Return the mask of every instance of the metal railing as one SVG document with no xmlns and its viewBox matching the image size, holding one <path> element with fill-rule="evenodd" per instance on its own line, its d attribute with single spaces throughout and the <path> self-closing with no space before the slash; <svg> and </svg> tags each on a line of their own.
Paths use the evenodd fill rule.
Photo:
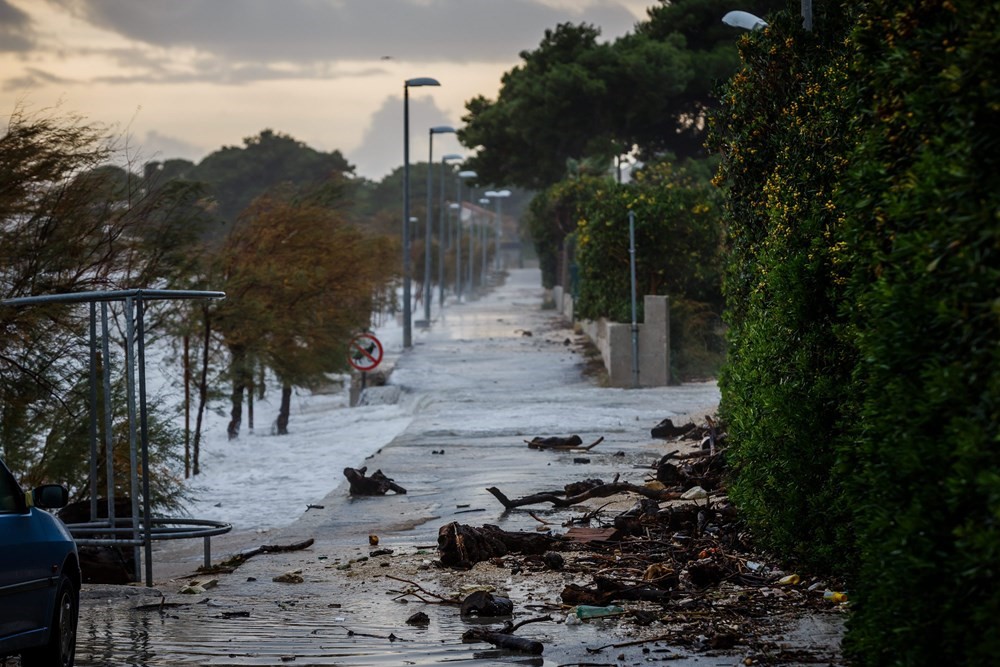
<svg viewBox="0 0 1000 667">
<path fill-rule="evenodd" d="M 145 307 L 146 301 L 226 298 L 224 292 L 193 290 L 129 289 L 32 296 L 8 299 L 0 302 L 2 306 L 17 307 L 47 304 L 89 304 L 90 474 L 90 522 L 69 524 L 68 528 L 79 545 L 133 546 L 137 580 L 140 562 L 145 565 L 146 586 L 153 586 L 152 561 L 152 541 L 162 539 L 204 538 L 206 566 L 210 565 L 210 537 L 229 532 L 232 526 L 221 522 L 184 518 L 153 518 L 146 522 L 143 517 L 152 517 L 149 471 L 149 441 L 145 362 Z M 131 517 L 119 518 L 115 516 L 115 481 L 112 419 L 109 302 L 123 302 L 125 321 L 125 373 L 129 435 L 129 478 Z M 98 420 L 102 416 L 104 421 L 105 447 L 107 518 L 98 518 Z M 111 533 L 117 537 L 89 539 L 85 536 Z M 103 385 L 103 401 L 98 401 L 99 378 Z M 191 526 L 195 529 L 173 529 L 168 526 Z M 126 535 L 127 539 L 118 539 L 117 534 Z"/>
</svg>

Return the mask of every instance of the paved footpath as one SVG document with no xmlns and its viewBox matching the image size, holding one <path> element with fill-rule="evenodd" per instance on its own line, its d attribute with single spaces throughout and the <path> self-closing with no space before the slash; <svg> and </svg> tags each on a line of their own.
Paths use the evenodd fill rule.
<svg viewBox="0 0 1000 667">
<path fill-rule="evenodd" d="M 563 581 L 552 585 L 502 572 L 441 573 L 432 567 L 438 528 L 454 520 L 471 525 L 495 524 L 507 530 L 534 530 L 539 523 L 525 511 L 507 513 L 486 488 L 496 485 L 511 499 L 593 477 L 642 483 L 665 448 L 648 433 L 662 418 L 696 418 L 714 411 L 719 393 L 713 382 L 647 389 L 603 388 L 586 375 L 581 340 L 553 310 L 544 310 L 538 270 L 512 270 L 505 283 L 481 299 L 438 309 L 429 329 L 414 329 L 414 347 L 395 358 L 388 388 L 369 389 L 367 401 L 396 400 L 410 404 L 416 417 L 404 433 L 365 462 L 369 473 L 379 469 L 409 491 L 404 495 L 351 499 L 343 478 L 330 481 L 332 493 L 294 522 L 265 536 L 242 534 L 212 540 L 215 563 L 247 547 L 315 540 L 307 550 L 256 556 L 201 595 L 177 594 L 201 559 L 200 544 L 159 549 L 154 561 L 155 589 L 95 587 L 84 591 L 78 665 L 374 665 L 458 663 L 472 665 L 515 664 L 634 664 L 649 657 L 638 649 L 599 656 L 588 655 L 586 647 L 621 640 L 620 628 L 598 623 L 569 627 L 561 623 L 530 624 L 517 633 L 546 643 L 545 657 L 529 659 L 488 650 L 488 645 L 460 643 L 466 627 L 453 607 L 421 603 L 402 579 L 417 577 L 428 590 L 445 593 L 487 579 L 515 600 L 519 620 L 549 612 L 558 601 Z M 588 443 L 604 437 L 602 443 L 584 454 L 529 450 L 524 442 L 532 437 L 573 434 Z M 426 629 L 408 626 L 405 621 L 418 610 L 432 617 Z M 543 506 L 534 512 L 558 525 L 574 512 L 548 513 Z M 178 606 L 152 611 L 135 607 L 162 599 Z M 393 553 L 371 557 L 370 535 Z M 275 576 L 291 572 L 302 578 L 301 584 L 274 582 Z M 810 626 L 810 633 L 835 637 L 839 628 Z M 689 664 L 739 664 L 735 657 L 706 660 Z M 352 438 L 351 433 L 331 433 L 330 438 Z"/>
</svg>

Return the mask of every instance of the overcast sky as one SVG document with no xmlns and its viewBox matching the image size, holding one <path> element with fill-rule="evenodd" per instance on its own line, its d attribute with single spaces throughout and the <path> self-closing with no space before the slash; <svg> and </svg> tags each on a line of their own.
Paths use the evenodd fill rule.
<svg viewBox="0 0 1000 667">
<path fill-rule="evenodd" d="M 37 111 L 58 104 L 62 112 L 107 125 L 129 139 L 129 148 L 141 161 L 179 157 L 197 161 L 219 147 L 235 145 L 267 128 L 290 135 L 321 151 L 341 150 L 361 175 L 377 180 L 402 163 L 402 81 L 416 76 L 440 80 L 441 88 L 410 88 L 411 161 L 427 160 L 427 129 L 436 125 L 460 125 L 466 101 L 479 94 L 495 99 L 502 74 L 519 62 L 518 52 L 537 48 L 545 30 L 563 22 L 595 24 L 609 41 L 631 30 L 657 0 L 0 0 L 0 117 L 6 119 L 18 105 Z M 435 161 L 444 153 L 464 152 L 453 135 L 434 135 Z"/>
</svg>

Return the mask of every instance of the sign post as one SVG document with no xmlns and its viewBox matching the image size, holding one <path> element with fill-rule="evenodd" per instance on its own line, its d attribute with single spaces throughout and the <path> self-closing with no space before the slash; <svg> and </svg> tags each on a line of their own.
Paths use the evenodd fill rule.
<svg viewBox="0 0 1000 667">
<path fill-rule="evenodd" d="M 351 341 L 348 348 L 348 363 L 355 369 L 361 372 L 362 382 L 361 389 L 365 389 L 367 372 L 373 370 L 381 363 L 384 353 L 381 342 L 371 333 L 363 333 L 354 337 Z"/>
</svg>

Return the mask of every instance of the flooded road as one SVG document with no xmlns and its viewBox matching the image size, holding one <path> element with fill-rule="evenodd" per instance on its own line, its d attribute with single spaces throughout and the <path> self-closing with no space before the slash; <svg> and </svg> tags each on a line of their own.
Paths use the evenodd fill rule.
<svg viewBox="0 0 1000 667">
<path fill-rule="evenodd" d="M 409 402 L 414 418 L 402 434 L 364 463 L 372 474 L 378 468 L 407 490 L 407 494 L 352 499 L 339 479 L 330 479 L 330 494 L 287 526 L 212 547 L 215 563 L 248 546 L 315 541 L 305 550 L 255 556 L 200 595 L 178 594 L 200 562 L 197 545 L 185 552 L 181 543 L 156 552 L 153 569 L 157 587 L 85 587 L 79 631 L 77 663 L 80 667 L 206 665 L 504 665 L 615 664 L 620 651 L 591 655 L 585 649 L 627 639 L 614 620 L 567 626 L 559 595 L 566 584 L 587 582 L 579 574 L 561 573 L 542 586 L 536 573 L 484 572 L 480 564 L 468 572 L 433 570 L 438 528 L 453 521 L 474 525 L 495 524 L 506 530 L 537 530 L 539 515 L 557 529 L 575 510 L 506 511 L 487 489 L 495 485 L 511 499 L 588 478 L 624 476 L 640 484 L 662 452 L 662 441 L 652 441 L 648 430 L 664 418 L 707 413 L 718 403 L 718 390 L 714 383 L 629 390 L 601 387 L 585 375 L 580 339 L 554 312 L 544 310 L 538 270 L 518 270 L 494 292 L 473 303 L 449 304 L 428 329 L 416 331 L 414 348 L 397 358 L 390 380 L 401 402 Z M 496 651 L 485 643 L 463 644 L 461 636 L 472 625 L 461 618 L 456 607 L 406 593 L 407 585 L 391 577 L 418 578 L 428 589 L 450 594 L 467 584 L 490 583 L 515 603 L 514 623 L 551 614 L 553 621 L 524 625 L 516 634 L 545 644 L 543 658 Z M 587 443 L 603 439 L 599 447 L 580 453 L 530 450 L 524 442 L 535 436 L 578 434 Z M 689 664 L 674 649 L 655 645 L 633 655 L 643 662 L 670 660 L 672 665 Z M 392 554 L 370 558 L 370 534 L 377 534 Z M 275 575 L 300 572 L 302 584 L 274 583 Z M 427 626 L 409 626 L 406 621 L 419 610 L 431 620 Z M 330 433 L 330 438 L 352 438 L 352 433 Z"/>
</svg>

